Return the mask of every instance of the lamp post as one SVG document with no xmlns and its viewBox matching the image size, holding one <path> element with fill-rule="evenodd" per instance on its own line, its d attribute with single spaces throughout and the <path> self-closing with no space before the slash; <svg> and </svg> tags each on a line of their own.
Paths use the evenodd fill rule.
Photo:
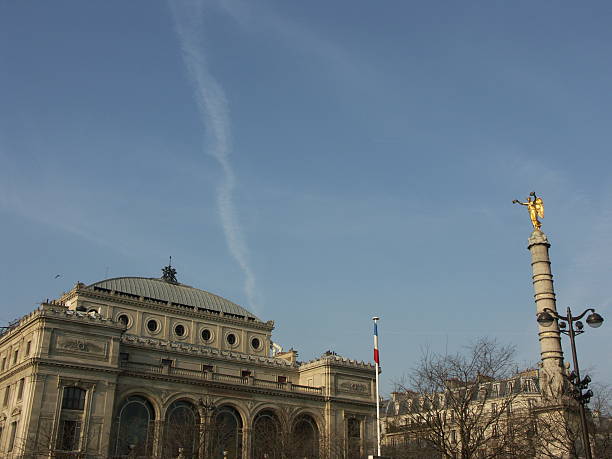
<svg viewBox="0 0 612 459">
<path fill-rule="evenodd" d="M 569 336 L 571 346 L 574 368 L 569 377 L 570 382 L 572 386 L 572 395 L 579 405 L 583 442 L 586 458 L 591 459 L 591 452 L 585 406 L 593 395 L 593 391 L 589 389 L 583 393 L 583 389 L 587 389 L 591 379 L 588 375 L 582 380 L 580 375 L 575 342 L 575 337 L 580 334 L 584 333 L 584 325 L 580 320 L 589 312 L 591 312 L 586 319 L 587 324 L 595 329 L 601 326 L 604 320 L 602 316 L 595 312 L 594 308 L 589 308 L 576 317 L 572 316 L 571 308 L 567 307 L 567 316 L 562 316 L 555 311 L 549 308 L 544 308 L 543 312 L 538 314 L 537 321 L 541 326 L 546 327 L 552 325 L 555 320 L 562 320 L 559 323 L 559 328 L 561 332 Z"/>
</svg>

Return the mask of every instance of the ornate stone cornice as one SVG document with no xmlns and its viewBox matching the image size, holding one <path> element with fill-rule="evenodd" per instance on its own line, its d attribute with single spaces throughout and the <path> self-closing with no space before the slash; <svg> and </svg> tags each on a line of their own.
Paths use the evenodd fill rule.
<svg viewBox="0 0 612 459">
<path fill-rule="evenodd" d="M 112 302 L 140 308 L 145 307 L 149 310 L 154 311 L 158 311 L 165 314 L 178 314 L 194 318 L 202 319 L 244 327 L 246 326 L 255 329 L 269 331 L 274 330 L 274 321 L 270 321 L 264 322 L 245 319 L 239 319 L 226 315 L 222 311 L 218 314 L 201 309 L 193 309 L 173 304 L 162 304 L 157 302 L 153 302 L 143 298 L 139 299 L 135 299 L 115 294 L 99 291 L 95 291 L 83 286 L 82 288 L 78 288 L 71 297 L 78 296 Z"/>
<path fill-rule="evenodd" d="M 29 358 L 17 364 L 11 368 L 0 375 L 0 383 L 6 380 L 11 378 L 15 375 L 21 373 L 29 367 L 35 364 L 35 358 Z"/>
<path fill-rule="evenodd" d="M 57 361 L 51 359 L 47 359 L 35 358 L 37 359 L 32 359 L 37 366 L 44 367 L 52 367 L 73 369 L 77 369 L 81 371 L 92 371 L 102 373 L 115 374 L 115 375 L 119 374 L 123 371 L 115 367 L 108 367 L 92 365 L 91 362 L 87 362 L 87 364 L 69 363 Z"/>
<path fill-rule="evenodd" d="M 320 358 L 311 360 L 300 365 L 298 370 L 302 371 L 323 366 L 332 366 L 359 370 L 375 373 L 375 366 L 367 362 L 350 359 L 338 355 L 333 354 L 320 357 Z"/>
<path fill-rule="evenodd" d="M 154 338 L 126 334 L 121 337 L 122 344 L 131 346 L 135 346 L 143 348 L 160 350 L 166 353 L 171 352 L 181 354 L 196 355 L 212 359 L 245 363 L 276 368 L 281 367 L 286 369 L 298 367 L 286 360 L 277 358 L 250 355 L 238 352 L 226 350 L 221 350 L 207 346 L 177 342 Z"/>
<path fill-rule="evenodd" d="M 59 303 L 50 302 L 48 303 L 43 303 L 36 309 L 19 319 L 17 323 L 0 337 L 0 347 L 7 340 L 11 338 L 15 335 L 21 333 L 24 328 L 35 321 L 41 319 L 55 319 L 64 321 L 77 322 L 81 324 L 100 326 L 115 329 L 121 332 L 124 328 L 123 324 L 117 322 L 109 318 L 105 318 L 96 313 L 89 313 L 71 310 Z"/>
</svg>

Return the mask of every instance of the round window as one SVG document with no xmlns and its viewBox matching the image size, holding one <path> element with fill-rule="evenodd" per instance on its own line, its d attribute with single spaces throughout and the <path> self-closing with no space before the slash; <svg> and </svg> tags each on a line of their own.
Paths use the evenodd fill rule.
<svg viewBox="0 0 612 459">
<path fill-rule="evenodd" d="M 128 326 L 129 322 L 129 318 L 127 315 L 123 314 L 122 313 L 119 317 L 118 315 L 118 322 L 122 324 L 126 327 Z"/>
<path fill-rule="evenodd" d="M 175 326 L 174 331 L 177 336 L 181 337 L 185 335 L 186 331 L 184 326 L 180 324 L 179 324 Z"/>
<path fill-rule="evenodd" d="M 236 335 L 232 333 L 231 333 L 227 335 L 226 339 L 228 344 L 231 346 L 235 345 L 237 341 Z"/>
<path fill-rule="evenodd" d="M 211 331 L 208 329 L 203 329 L 201 332 L 201 336 L 203 341 L 208 342 L 211 340 L 212 336 Z"/>
<path fill-rule="evenodd" d="M 155 332 L 157 331 L 159 326 L 158 322 L 154 319 L 150 319 L 147 323 L 147 327 L 150 332 Z"/>
<path fill-rule="evenodd" d="M 256 350 L 259 350 L 261 345 L 260 339 L 255 337 L 256 338 L 252 338 L 251 342 L 251 346 Z"/>
</svg>

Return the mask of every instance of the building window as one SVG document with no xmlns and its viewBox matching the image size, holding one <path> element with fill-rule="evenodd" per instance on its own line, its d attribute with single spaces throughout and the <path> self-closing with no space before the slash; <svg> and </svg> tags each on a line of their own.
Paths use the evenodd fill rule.
<svg viewBox="0 0 612 459">
<path fill-rule="evenodd" d="M 244 378 L 246 378 L 252 375 L 252 372 L 249 370 L 242 370 L 241 372 L 241 376 Z"/>
<path fill-rule="evenodd" d="M 82 411 L 84 408 L 86 391 L 80 388 L 76 387 L 65 387 L 64 390 L 62 402 L 62 409 L 75 410 Z"/>
<path fill-rule="evenodd" d="M 28 356 L 30 355 L 31 347 L 31 340 L 26 343 L 26 349 L 25 353 L 27 357 Z"/>
<path fill-rule="evenodd" d="M 251 343 L 252 348 L 255 350 L 259 350 L 261 346 L 261 342 L 259 338 L 255 337 L 256 338 L 252 338 Z"/>
<path fill-rule="evenodd" d="M 349 438 L 360 438 L 361 436 L 360 422 L 358 419 L 352 418 L 348 420 L 348 434 Z"/>
<path fill-rule="evenodd" d="M 57 449 L 64 451 L 74 451 L 79 449 L 81 426 L 81 422 L 77 420 L 61 420 L 59 427 L 57 443 Z"/>
<path fill-rule="evenodd" d="M 210 342 L 212 339 L 212 334 L 210 330 L 208 329 L 203 329 L 201 332 L 201 337 L 204 342 Z"/>
<path fill-rule="evenodd" d="M 347 423 L 348 445 L 348 457 L 361 457 L 361 423 L 359 419 L 353 418 L 349 418 Z"/>
<path fill-rule="evenodd" d="M 119 355 L 119 358 L 120 362 L 128 362 L 129 360 L 129 353 L 123 352 L 122 351 Z"/>
<path fill-rule="evenodd" d="M 149 401 L 142 397 L 138 396 L 130 396 L 124 402 L 119 412 L 119 424 L 116 431 L 114 441 L 116 455 L 123 456 L 131 455 L 138 456 L 150 456 L 152 451 L 154 432 L 155 411 Z"/>
<path fill-rule="evenodd" d="M 287 381 L 287 377 L 285 376 L 277 376 L 277 382 L 282 383 L 286 383 Z"/>
<path fill-rule="evenodd" d="M 235 334 L 231 333 L 229 334 L 228 334 L 226 338 L 227 342 L 230 346 L 234 346 L 236 344 L 237 340 L 237 338 Z"/>
<path fill-rule="evenodd" d="M 202 364 L 202 371 L 205 372 L 212 372 L 214 370 L 213 365 L 206 364 Z"/>
<path fill-rule="evenodd" d="M 154 319 L 150 319 L 147 323 L 147 327 L 150 332 L 154 332 L 158 331 L 159 327 L 158 321 Z"/>
<path fill-rule="evenodd" d="M 268 452 L 281 451 L 281 425 L 278 418 L 274 412 L 270 410 L 265 410 L 259 412 L 255 417 L 253 421 L 252 434 L 252 453 L 248 456 L 254 458 L 277 457 L 281 456 L 273 453 L 269 455 Z"/>
<path fill-rule="evenodd" d="M 8 452 L 11 452 L 13 450 L 15 439 L 17 426 L 17 422 L 16 421 L 11 423 L 10 428 L 10 434 L 9 441 L 7 449 Z"/>
<path fill-rule="evenodd" d="M 17 400 L 21 400 L 23 396 L 24 384 L 24 378 L 23 378 L 18 381 L 17 395 Z"/>
<path fill-rule="evenodd" d="M 214 437 L 214 442 L 213 451 L 215 455 L 210 457 L 222 457 L 224 451 L 228 451 L 228 458 L 239 458 L 243 457 L 242 444 L 242 432 L 243 425 L 242 418 L 238 411 L 234 408 L 229 406 L 222 406 L 215 411 L 212 430 Z M 267 437 L 270 438 L 269 432 Z"/>
<path fill-rule="evenodd" d="M 184 325 L 179 324 L 175 326 L 174 331 L 175 335 L 179 337 L 181 337 L 185 336 L 186 332 Z"/>
<path fill-rule="evenodd" d="M 178 457 L 194 458 L 198 458 L 198 445 L 200 425 L 200 418 L 196 407 L 192 404 L 183 400 L 173 402 L 166 412 L 165 433 L 163 443 L 164 457 L 171 458 L 176 457 L 176 454 L 182 447 L 183 451 L 183 455 Z"/>
<path fill-rule="evenodd" d="M 165 366 L 173 366 L 174 362 L 172 359 L 162 359 L 161 362 L 162 365 Z"/>
<path fill-rule="evenodd" d="M 125 314 L 120 314 L 117 319 L 119 323 L 120 323 L 127 328 L 130 322 L 129 317 Z"/>
<path fill-rule="evenodd" d="M 4 371 L 6 367 L 6 362 L 7 358 L 5 357 L 3 357 L 2 362 L 2 368 L 1 366 L 2 371 Z"/>
<path fill-rule="evenodd" d="M 11 387 L 10 385 L 5 388 L 5 389 L 3 405 L 4 407 L 8 406 L 10 399 L 10 393 Z"/>
<path fill-rule="evenodd" d="M 17 348 L 14 352 L 13 359 L 13 365 L 17 363 L 19 351 Z"/>
</svg>

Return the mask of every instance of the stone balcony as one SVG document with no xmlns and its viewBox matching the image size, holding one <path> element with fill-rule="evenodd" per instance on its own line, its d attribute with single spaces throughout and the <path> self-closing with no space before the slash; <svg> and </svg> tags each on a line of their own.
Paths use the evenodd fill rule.
<svg viewBox="0 0 612 459">
<path fill-rule="evenodd" d="M 121 366 L 125 374 L 144 375 L 148 375 L 162 377 L 166 376 L 193 381 L 197 381 L 236 386 L 241 386 L 245 388 L 257 388 L 265 390 L 269 390 L 280 391 L 285 393 L 300 394 L 319 396 L 323 396 L 323 388 L 300 385 L 289 382 L 281 382 L 259 379 L 252 376 L 243 377 L 210 371 L 201 371 L 175 367 L 168 365 L 153 365 L 135 362 L 122 361 Z"/>
</svg>

